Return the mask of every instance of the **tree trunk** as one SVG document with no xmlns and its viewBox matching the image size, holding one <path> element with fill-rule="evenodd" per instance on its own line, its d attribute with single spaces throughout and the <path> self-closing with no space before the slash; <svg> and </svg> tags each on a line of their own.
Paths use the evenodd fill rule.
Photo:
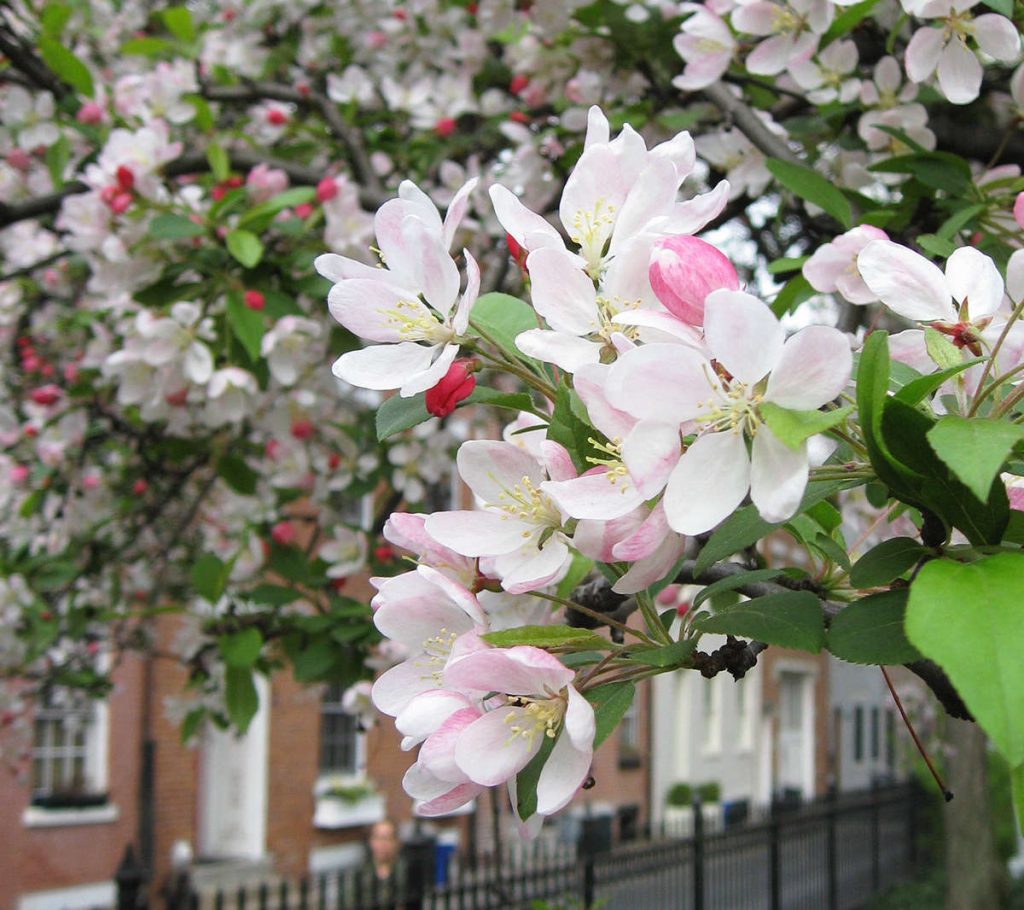
<svg viewBox="0 0 1024 910">
<path fill-rule="evenodd" d="M 986 737 L 977 724 L 946 718 L 946 784 L 956 797 L 944 807 L 945 859 L 947 879 L 946 910 L 994 910 L 1004 905 L 1007 884 L 1006 870 L 996 851 L 988 785 Z"/>
</svg>

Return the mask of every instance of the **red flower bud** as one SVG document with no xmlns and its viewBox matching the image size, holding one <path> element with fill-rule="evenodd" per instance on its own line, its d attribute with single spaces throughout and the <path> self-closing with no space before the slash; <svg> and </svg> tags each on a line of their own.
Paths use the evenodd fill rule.
<svg viewBox="0 0 1024 910">
<path fill-rule="evenodd" d="M 279 109 L 273 108 L 266 112 L 266 120 L 268 124 L 279 126 L 284 125 L 288 119 L 285 113 Z"/>
<path fill-rule="evenodd" d="M 305 418 L 301 418 L 296 420 L 292 423 L 290 431 L 292 436 L 298 440 L 307 440 L 313 435 L 314 427 L 311 421 Z"/>
<path fill-rule="evenodd" d="M 271 530 L 271 536 L 275 543 L 281 546 L 289 546 L 294 543 L 296 536 L 295 528 L 287 521 L 282 521 L 275 524 Z"/>
<path fill-rule="evenodd" d="M 296 217 L 303 219 L 308 218 L 313 212 L 313 206 L 309 203 L 303 203 L 296 206 L 294 210 Z"/>
<path fill-rule="evenodd" d="M 530 123 L 530 117 L 525 112 L 519 111 L 512 111 L 509 115 L 509 119 L 514 122 L 522 124 Z"/>
<path fill-rule="evenodd" d="M 517 74 L 511 79 L 509 86 L 510 93 L 514 94 L 518 94 L 524 90 L 529 83 L 529 78 L 523 74 Z"/>
<path fill-rule="evenodd" d="M 453 363 L 444 377 L 432 388 L 426 391 L 425 402 L 427 411 L 434 416 L 443 417 L 452 413 L 456 408 L 457 404 L 468 397 L 475 388 L 476 382 L 474 374 L 477 364 L 472 359 L 460 359 Z"/>
<path fill-rule="evenodd" d="M 53 384 L 48 384 L 35 389 L 29 394 L 34 403 L 44 406 L 49 406 L 54 404 L 60 400 L 62 393 L 61 389 L 57 386 Z"/>
<path fill-rule="evenodd" d="M 243 301 L 246 307 L 255 311 L 262 311 L 265 306 L 265 298 L 263 294 L 256 290 L 246 290 L 243 296 Z"/>
<path fill-rule="evenodd" d="M 373 551 L 374 559 L 380 562 L 387 562 L 394 558 L 394 551 L 392 547 L 386 544 L 375 547 Z"/>
<path fill-rule="evenodd" d="M 329 176 L 322 179 L 318 184 L 316 190 L 316 197 L 319 202 L 323 203 L 328 201 L 336 196 L 338 192 L 337 182 Z"/>
<path fill-rule="evenodd" d="M 435 123 L 434 130 L 435 134 L 442 138 L 446 138 L 452 134 L 456 128 L 456 121 L 452 118 L 441 118 Z"/>
<path fill-rule="evenodd" d="M 148 489 L 148 484 L 146 480 L 142 478 L 138 478 L 132 485 L 132 491 L 134 495 L 139 496 L 143 495 Z"/>
<path fill-rule="evenodd" d="M 125 192 L 130 192 L 134 186 L 134 175 L 130 168 L 124 165 L 120 165 L 116 171 L 116 179 L 118 187 Z"/>
</svg>

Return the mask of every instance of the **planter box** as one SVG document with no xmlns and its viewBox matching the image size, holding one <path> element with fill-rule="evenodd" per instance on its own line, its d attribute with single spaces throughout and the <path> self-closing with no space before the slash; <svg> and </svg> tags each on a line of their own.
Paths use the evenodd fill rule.
<svg viewBox="0 0 1024 910">
<path fill-rule="evenodd" d="M 370 794 L 355 801 L 345 800 L 337 797 L 325 796 L 316 796 L 313 823 L 316 828 L 333 829 L 370 825 L 385 818 L 386 810 L 384 797 L 379 794 Z"/>
<path fill-rule="evenodd" d="M 692 806 L 668 806 L 664 807 L 663 816 L 664 834 L 675 837 L 692 837 L 694 833 L 694 810 Z M 714 832 L 722 830 L 722 818 L 723 812 L 721 803 L 709 803 L 701 805 L 704 830 Z"/>
</svg>

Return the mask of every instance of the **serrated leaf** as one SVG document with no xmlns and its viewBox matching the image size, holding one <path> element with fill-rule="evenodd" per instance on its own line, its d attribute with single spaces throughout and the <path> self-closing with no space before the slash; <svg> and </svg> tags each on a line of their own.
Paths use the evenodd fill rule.
<svg viewBox="0 0 1024 910">
<path fill-rule="evenodd" d="M 259 630 L 253 627 L 249 627 L 236 633 L 223 636 L 218 640 L 218 647 L 227 667 L 246 668 L 251 667 L 258 658 L 263 646 L 263 638 Z"/>
<path fill-rule="evenodd" d="M 782 575 L 782 569 L 760 569 L 741 573 L 721 579 L 706 586 L 700 590 L 692 600 L 692 609 L 697 609 L 706 600 L 722 592 L 735 590 L 746 585 L 770 581 Z"/>
<path fill-rule="evenodd" d="M 515 345 L 515 337 L 525 331 L 538 326 L 537 316 L 533 308 L 521 300 L 508 294 L 494 292 L 480 296 L 472 307 L 470 325 L 493 340 L 501 350 L 517 359 L 522 360 L 524 356 Z"/>
<path fill-rule="evenodd" d="M 982 0 L 983 4 L 998 13 L 1013 21 L 1014 5 L 1013 0 Z"/>
<path fill-rule="evenodd" d="M 195 237 L 205 234 L 205 229 L 201 224 L 197 224 L 187 217 L 171 213 L 161 213 L 151 220 L 148 227 L 148 234 L 152 237 L 158 239 L 179 239 Z"/>
<path fill-rule="evenodd" d="M 782 185 L 804 200 L 822 209 L 848 230 L 852 225 L 852 212 L 849 202 L 840 190 L 827 179 L 809 167 L 775 158 L 768 158 L 765 163 L 768 169 Z"/>
<path fill-rule="evenodd" d="M 573 592 L 577 585 L 585 579 L 594 567 L 594 561 L 574 551 L 570 567 L 564 578 L 560 581 L 556 590 L 556 594 L 563 599 L 570 599 Z"/>
<path fill-rule="evenodd" d="M 202 597 L 212 604 L 216 604 L 222 596 L 228 579 L 229 567 L 217 557 L 210 553 L 204 553 L 191 568 L 190 577 L 193 589 Z"/>
<path fill-rule="evenodd" d="M 926 656 L 941 665 L 974 717 L 1013 768 L 1024 763 L 1024 663 L 1020 656 L 1024 651 L 1024 553 L 1002 553 L 965 564 L 942 558 L 925 564 L 912 583 L 906 613 L 906 630 L 909 640 Z"/>
<path fill-rule="evenodd" d="M 257 236 L 251 232 L 243 229 L 236 229 L 231 231 L 226 235 L 225 242 L 228 250 L 234 259 L 247 268 L 253 268 L 261 261 L 264 250 L 263 244 Z"/>
<path fill-rule="evenodd" d="M 908 591 L 904 589 L 871 595 L 847 605 L 832 619 L 827 636 L 827 647 L 832 654 L 849 663 L 877 665 L 899 665 L 921 659 L 921 654 L 909 642 L 904 631 L 904 618 Z"/>
<path fill-rule="evenodd" d="M 660 647 L 646 650 L 632 650 L 629 655 L 632 661 L 655 667 L 671 667 L 684 665 L 696 648 L 697 644 L 694 640 L 688 639 Z"/>
<path fill-rule="evenodd" d="M 795 309 L 802 303 L 809 299 L 817 293 L 802 274 L 798 274 L 789 280 L 777 294 L 770 308 L 775 315 L 780 318 Z"/>
<path fill-rule="evenodd" d="M 245 306 L 242 296 L 236 292 L 232 292 L 227 295 L 227 321 L 233 333 L 241 344 L 252 361 L 259 361 L 261 354 L 261 344 L 265 331 L 265 319 L 260 313 Z"/>
<path fill-rule="evenodd" d="M 982 362 L 982 358 L 974 358 L 967 361 L 963 361 L 946 369 L 942 370 L 913 379 L 897 391 L 893 397 L 912 405 L 916 405 L 928 395 L 937 389 L 947 380 L 976 364 Z"/>
<path fill-rule="evenodd" d="M 426 409 L 424 393 L 404 398 L 396 394 L 383 401 L 376 413 L 375 422 L 378 441 L 382 441 L 429 420 L 431 416 Z"/>
<path fill-rule="evenodd" d="M 936 454 L 969 489 L 983 502 L 987 499 L 992 485 L 1015 445 L 1024 439 L 1024 427 L 1006 421 L 978 418 L 966 418 L 955 415 L 949 415 L 941 418 L 926 434 L 929 443 Z"/>
<path fill-rule="evenodd" d="M 842 423 L 855 408 L 851 405 L 828 411 L 809 411 L 785 409 L 771 402 L 765 401 L 760 406 L 761 413 L 769 429 L 781 442 L 794 451 L 799 451 L 807 439 Z"/>
<path fill-rule="evenodd" d="M 482 404 L 520 412 L 533 410 L 534 406 L 530 396 L 525 393 L 505 393 L 488 387 L 477 385 L 473 392 L 458 406 L 460 407 L 472 404 Z"/>
<path fill-rule="evenodd" d="M 238 456 L 230 454 L 225 454 L 219 458 L 216 464 L 217 474 L 233 489 L 242 495 L 251 496 L 256 492 L 259 475 L 245 460 Z"/>
<path fill-rule="evenodd" d="M 227 666 L 225 672 L 225 705 L 230 722 L 235 726 L 240 733 L 245 733 L 249 726 L 259 707 L 259 698 L 253 679 L 252 669 Z"/>
<path fill-rule="evenodd" d="M 536 813 L 537 805 L 537 786 L 541 772 L 554 747 L 556 740 L 545 736 L 537 753 L 531 760 L 518 774 L 515 781 L 515 791 L 516 811 L 521 819 L 528 819 Z"/>
<path fill-rule="evenodd" d="M 593 647 L 607 646 L 608 642 L 593 631 L 565 626 L 528 625 L 511 629 L 488 633 L 481 636 L 484 640 L 497 647 L 532 646 L 542 648 L 558 647 L 567 645 Z"/>
<path fill-rule="evenodd" d="M 317 680 L 332 667 L 339 653 L 337 647 L 329 637 L 317 637 L 308 642 L 307 646 L 291 655 L 292 670 L 295 678 L 298 682 L 311 682 Z"/>
<path fill-rule="evenodd" d="M 769 644 L 817 653 L 825 643 L 825 630 L 821 603 L 813 593 L 804 591 L 768 595 L 742 602 L 697 622 L 701 631 L 731 634 L 765 642 Z"/>
<path fill-rule="evenodd" d="M 596 750 L 614 730 L 623 716 L 632 704 L 635 696 L 635 684 L 628 682 L 622 682 L 598 687 L 585 693 L 586 698 L 594 708 L 595 718 L 595 735 L 593 747 Z"/>
<path fill-rule="evenodd" d="M 952 237 L 978 215 L 986 211 L 988 206 L 979 202 L 978 204 L 965 206 L 949 217 L 934 234 L 937 238 L 951 241 Z"/>
<path fill-rule="evenodd" d="M 870 550 L 855 563 L 850 572 L 849 580 L 852 587 L 862 589 L 888 584 L 915 565 L 929 551 L 916 541 L 906 537 L 897 537 L 880 543 Z"/>
<path fill-rule="evenodd" d="M 924 334 L 927 352 L 930 358 L 940 369 L 945 370 L 959 366 L 963 361 L 963 357 L 959 349 L 954 346 L 947 336 L 930 327 L 925 327 Z"/>
<path fill-rule="evenodd" d="M 45 63 L 61 80 L 69 85 L 78 93 L 87 97 L 93 97 L 94 91 L 93 79 L 88 69 L 76 55 L 55 38 L 44 35 L 40 37 L 38 46 L 40 55 Z"/>
</svg>

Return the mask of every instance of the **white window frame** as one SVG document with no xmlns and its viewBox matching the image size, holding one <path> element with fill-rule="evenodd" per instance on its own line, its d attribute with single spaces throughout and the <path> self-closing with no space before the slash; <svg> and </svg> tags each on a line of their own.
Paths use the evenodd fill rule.
<svg viewBox="0 0 1024 910">
<path fill-rule="evenodd" d="M 702 742 L 702 750 L 705 755 L 716 754 L 720 753 L 722 746 L 722 698 L 721 681 L 717 676 L 707 680 L 703 680 L 705 687 L 701 692 Z"/>
</svg>

